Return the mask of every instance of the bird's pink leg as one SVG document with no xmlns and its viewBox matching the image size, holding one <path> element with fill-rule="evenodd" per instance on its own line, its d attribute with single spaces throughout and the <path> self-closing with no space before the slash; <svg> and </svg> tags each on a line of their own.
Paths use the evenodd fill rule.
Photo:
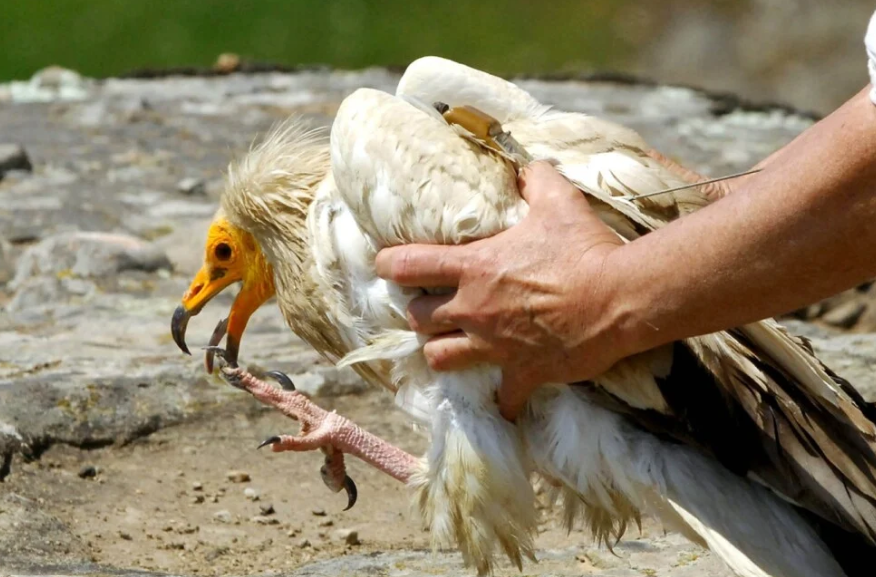
<svg viewBox="0 0 876 577">
<path fill-rule="evenodd" d="M 343 452 L 355 456 L 401 482 L 407 482 L 417 466 L 417 458 L 370 433 L 335 412 L 328 412 L 311 402 L 307 397 L 296 391 L 281 389 L 255 377 L 240 368 L 223 367 L 222 371 L 225 378 L 235 386 L 248 392 L 265 404 L 272 406 L 301 423 L 301 430 L 299 436 L 283 435 L 268 439 L 264 444 L 271 444 L 273 452 L 288 451 L 308 451 L 321 448 L 326 455 L 326 465 L 323 469 L 323 475 L 327 485 L 337 484 L 337 477 L 343 478 Z"/>
</svg>

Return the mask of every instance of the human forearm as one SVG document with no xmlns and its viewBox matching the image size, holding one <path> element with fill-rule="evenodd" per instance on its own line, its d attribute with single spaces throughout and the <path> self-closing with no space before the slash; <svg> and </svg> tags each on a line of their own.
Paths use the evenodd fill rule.
<svg viewBox="0 0 876 577">
<path fill-rule="evenodd" d="M 876 276 L 876 109 L 867 97 L 868 88 L 762 163 L 762 172 L 744 179 L 732 195 L 613 252 L 606 275 L 615 297 L 613 314 L 626 347 L 633 353 L 674 340 L 724 329 L 793 310 Z"/>
</svg>

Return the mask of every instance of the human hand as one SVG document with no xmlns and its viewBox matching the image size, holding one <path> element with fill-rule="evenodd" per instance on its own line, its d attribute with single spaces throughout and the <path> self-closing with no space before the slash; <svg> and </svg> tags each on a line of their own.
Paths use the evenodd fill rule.
<svg viewBox="0 0 876 577">
<path fill-rule="evenodd" d="M 596 216 L 583 194 L 546 162 L 536 162 L 521 171 L 519 189 L 531 208 L 526 218 L 510 229 L 490 238 L 459 246 L 407 245 L 381 250 L 376 259 L 378 275 L 407 287 L 457 287 L 455 294 L 422 296 L 411 301 L 407 316 L 413 331 L 434 336 L 423 347 L 428 364 L 435 370 L 460 370 L 481 362 L 501 366 L 504 380 L 499 391 L 500 410 L 507 419 L 514 419 L 534 389 L 547 382 L 572 382 L 597 376 L 627 354 L 612 301 L 614 290 L 606 273 L 611 269 L 607 260 L 623 242 Z"/>
</svg>

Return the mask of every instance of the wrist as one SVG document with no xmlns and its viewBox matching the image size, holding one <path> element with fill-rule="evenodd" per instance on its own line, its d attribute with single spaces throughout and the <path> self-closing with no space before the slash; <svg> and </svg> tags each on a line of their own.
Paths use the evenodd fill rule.
<svg viewBox="0 0 876 577">
<path fill-rule="evenodd" d="M 608 321 L 607 339 L 619 360 L 664 344 L 673 339 L 655 324 L 653 317 L 656 310 L 654 292 L 659 283 L 639 279 L 648 274 L 646 264 L 637 262 L 637 251 L 631 249 L 633 243 L 628 243 L 611 252 L 606 258 L 603 282 L 607 298 L 606 312 L 605 317 Z"/>
</svg>

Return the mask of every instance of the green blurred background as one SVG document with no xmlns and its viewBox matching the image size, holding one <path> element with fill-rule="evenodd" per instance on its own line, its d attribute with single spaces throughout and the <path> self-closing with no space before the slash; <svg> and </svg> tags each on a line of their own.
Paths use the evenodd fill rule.
<svg viewBox="0 0 876 577">
<path fill-rule="evenodd" d="M 212 65 L 219 53 L 234 52 L 245 60 L 286 64 L 326 64 L 347 69 L 376 65 L 402 65 L 423 54 L 443 55 L 499 74 L 611 71 L 631 73 L 664 82 L 684 83 L 733 92 L 759 100 L 777 100 L 822 113 L 830 110 L 867 82 L 862 39 L 873 5 L 867 0 L 845 0 L 835 3 L 806 0 L 520 0 L 429 2 L 382 0 L 0 0 L 0 80 L 25 79 L 41 68 L 54 63 L 99 78 L 139 69 Z"/>
<path fill-rule="evenodd" d="M 49 62 L 57 62 L 88 75 L 112 75 L 136 68 L 211 64 L 220 52 L 235 52 L 244 57 L 287 64 L 324 63 L 346 68 L 405 63 L 425 53 L 440 54 L 499 72 L 540 71 L 610 65 L 629 51 L 629 45 L 611 26 L 624 2 L 587 2 L 560 0 L 554 2 L 461 0 L 434 2 L 338 0 L 141 0 L 4 0 L 3 19 L 0 29 L 4 54 L 0 78 L 25 77 Z"/>
</svg>

